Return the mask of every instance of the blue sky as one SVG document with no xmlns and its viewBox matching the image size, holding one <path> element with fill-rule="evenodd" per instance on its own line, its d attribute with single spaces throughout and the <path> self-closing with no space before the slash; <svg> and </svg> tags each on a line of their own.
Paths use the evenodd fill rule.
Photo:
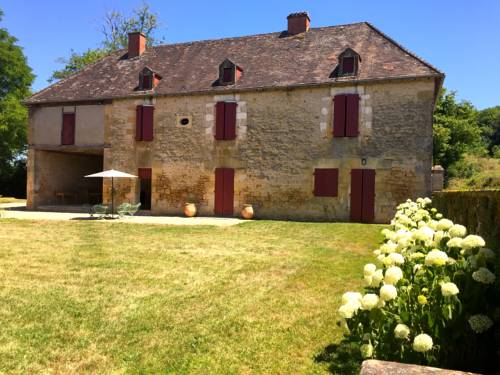
<svg viewBox="0 0 500 375">
<path fill-rule="evenodd" d="M 466 1 L 462 0 L 376 1 L 299 0 L 208 1 L 194 0 L 186 1 L 150 0 L 151 8 L 159 13 L 162 24 L 162 33 L 168 43 L 237 36 L 278 31 L 286 29 L 286 17 L 289 13 L 306 10 L 310 13 L 313 27 L 369 21 L 409 49 L 446 73 L 445 87 L 458 91 L 459 98 L 470 100 L 479 109 L 500 104 L 498 89 L 500 82 L 500 0 Z M 81 51 L 98 45 L 102 37 L 99 30 L 103 15 L 109 10 L 118 10 L 126 13 L 141 4 L 141 0 L 125 0 L 41 1 L 5 0 L 0 5 L 5 14 L 1 27 L 5 27 L 19 40 L 37 77 L 32 89 L 37 90 L 44 88 L 52 71 L 60 66 L 56 61 L 60 57 L 68 56 L 70 50 Z"/>
</svg>

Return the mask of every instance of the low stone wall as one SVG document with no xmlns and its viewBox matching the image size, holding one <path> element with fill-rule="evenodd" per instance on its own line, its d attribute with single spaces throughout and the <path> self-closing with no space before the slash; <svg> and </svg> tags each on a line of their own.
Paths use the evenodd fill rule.
<svg viewBox="0 0 500 375">
<path fill-rule="evenodd" d="M 455 371 L 423 366 L 412 365 L 400 363 L 375 360 L 367 360 L 363 362 L 360 375 L 432 375 L 472 375 L 472 373 L 468 372 Z"/>
<path fill-rule="evenodd" d="M 433 205 L 447 218 L 455 222 L 466 226 L 470 233 L 480 235 L 485 239 L 487 246 L 495 250 L 500 255 L 500 190 L 492 191 L 455 191 L 437 192 L 433 193 Z"/>
</svg>

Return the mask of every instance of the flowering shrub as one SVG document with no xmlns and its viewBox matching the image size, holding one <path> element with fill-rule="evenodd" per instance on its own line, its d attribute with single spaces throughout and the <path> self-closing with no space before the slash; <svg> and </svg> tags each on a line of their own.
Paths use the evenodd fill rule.
<svg viewBox="0 0 500 375">
<path fill-rule="evenodd" d="M 432 207 L 430 198 L 420 198 L 415 202 L 409 200 L 398 207 L 389 229 L 382 230 L 384 241 L 374 253 L 377 262 L 364 265 L 365 294 L 350 291 L 344 294 L 338 311 L 347 330 L 345 337 L 347 341 L 358 344 L 362 358 L 374 358 L 414 363 L 437 365 L 445 367 L 474 367 L 473 363 L 481 362 L 485 358 L 479 358 L 482 347 L 489 345 L 485 335 L 492 337 L 493 320 L 491 316 L 495 301 L 494 283 L 496 279 L 493 269 L 494 251 L 484 248 L 485 242 L 480 236 L 468 235 L 465 227 L 445 218 Z M 475 345 L 473 349 L 464 343 Z"/>
</svg>

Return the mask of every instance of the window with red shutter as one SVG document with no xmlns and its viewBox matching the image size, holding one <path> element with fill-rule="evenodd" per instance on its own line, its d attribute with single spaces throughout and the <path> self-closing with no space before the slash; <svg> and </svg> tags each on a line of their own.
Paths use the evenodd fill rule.
<svg viewBox="0 0 500 375">
<path fill-rule="evenodd" d="M 140 105 L 136 107 L 136 141 L 152 141 L 154 132 L 154 106 L 150 105 Z"/>
<path fill-rule="evenodd" d="M 61 132 L 61 145 L 75 145 L 75 113 L 63 113 L 63 118 Z"/>
<path fill-rule="evenodd" d="M 351 56 L 353 57 L 343 57 L 342 60 L 342 70 L 343 74 L 352 74 L 354 73 L 354 69 L 355 57 Z"/>
<path fill-rule="evenodd" d="M 225 67 L 227 68 L 223 68 L 223 79 L 224 83 L 230 83 L 234 82 L 234 77 L 233 73 L 234 69 L 231 67 Z"/>
<path fill-rule="evenodd" d="M 334 137 L 355 137 L 359 135 L 359 94 L 339 94 L 334 97 L 334 131 L 333 133 Z"/>
<path fill-rule="evenodd" d="M 314 174 L 314 195 L 324 197 L 334 197 L 338 196 L 338 169 L 328 168 L 322 168 L 320 169 L 315 169 Z"/>
<path fill-rule="evenodd" d="M 152 88 L 152 78 L 150 74 L 144 74 L 143 76 L 142 85 L 142 89 L 145 90 L 151 90 Z"/>
<path fill-rule="evenodd" d="M 217 102 L 215 110 L 216 111 L 215 126 L 215 140 L 232 140 L 236 138 L 236 114 L 237 102 Z"/>
</svg>

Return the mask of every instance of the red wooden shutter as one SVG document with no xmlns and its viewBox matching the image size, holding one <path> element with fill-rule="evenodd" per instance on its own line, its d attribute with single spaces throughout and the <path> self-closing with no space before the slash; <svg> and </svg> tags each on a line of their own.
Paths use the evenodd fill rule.
<svg viewBox="0 0 500 375">
<path fill-rule="evenodd" d="M 363 183 L 362 214 L 362 222 L 367 223 L 372 223 L 374 220 L 375 186 L 375 170 L 371 169 L 363 169 Z"/>
<path fill-rule="evenodd" d="M 136 108 L 136 138 L 135 136 L 136 141 L 142 141 L 143 139 L 143 106 L 139 105 Z"/>
<path fill-rule="evenodd" d="M 233 82 L 233 68 L 224 68 L 223 71 L 223 81 L 226 83 Z"/>
<path fill-rule="evenodd" d="M 360 99 L 358 94 L 350 94 L 345 96 L 347 97 L 346 101 L 346 137 L 354 137 L 358 136 L 359 108 L 359 99 Z"/>
<path fill-rule="evenodd" d="M 334 97 L 334 137 L 344 137 L 345 135 L 346 109 L 346 95 L 341 94 Z"/>
<path fill-rule="evenodd" d="M 225 117 L 225 102 L 217 102 L 216 105 L 216 120 L 215 139 L 218 140 L 222 140 L 224 139 Z"/>
<path fill-rule="evenodd" d="M 214 213 L 217 215 L 223 215 L 224 185 L 224 169 L 222 168 L 216 168 L 215 171 L 215 194 Z"/>
<path fill-rule="evenodd" d="M 362 222 L 362 210 L 363 188 L 363 169 L 351 169 L 351 185 L 350 208 L 350 220 L 356 222 Z"/>
<path fill-rule="evenodd" d="M 354 71 L 354 57 L 343 57 L 342 60 L 342 73 L 346 74 L 353 73 Z"/>
<path fill-rule="evenodd" d="M 233 216 L 234 196 L 234 169 L 230 168 L 224 168 L 224 189 L 223 208 L 223 212 L 224 216 Z"/>
<path fill-rule="evenodd" d="M 152 169 L 150 168 L 139 168 L 138 171 L 138 177 L 141 179 L 151 179 L 152 177 Z"/>
<path fill-rule="evenodd" d="M 145 74 L 143 75 L 142 84 L 142 89 L 145 90 L 149 90 L 152 88 L 151 81 L 151 76 L 147 74 Z"/>
<path fill-rule="evenodd" d="M 225 117 L 224 140 L 232 140 L 236 138 L 236 112 L 237 102 L 225 102 Z"/>
<path fill-rule="evenodd" d="M 334 197 L 338 196 L 338 169 L 328 168 L 324 168 L 322 169 L 315 169 L 314 188 L 314 195 L 317 196 Z"/>
<path fill-rule="evenodd" d="M 154 110 L 154 106 L 148 105 L 147 106 L 143 106 L 142 113 L 142 140 L 145 141 L 152 141 L 153 139 L 153 131 L 154 115 L 153 117 Z"/>
<path fill-rule="evenodd" d="M 75 114 L 73 113 L 63 113 L 63 122 L 61 132 L 61 144 L 64 145 L 74 145 L 75 143 Z"/>
</svg>

